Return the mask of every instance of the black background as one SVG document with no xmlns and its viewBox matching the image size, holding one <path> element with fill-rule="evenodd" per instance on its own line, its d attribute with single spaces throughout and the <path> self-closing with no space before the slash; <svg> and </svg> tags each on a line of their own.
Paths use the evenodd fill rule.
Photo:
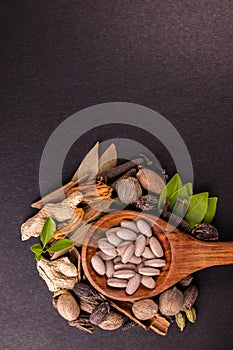
<svg viewBox="0 0 233 350">
<path fill-rule="evenodd" d="M 1 309 L 1 337 L 0 348 L 5 350 L 80 349 L 184 349 L 231 349 L 233 340 L 232 321 L 233 291 L 232 266 L 209 268 L 197 274 L 197 282 L 200 288 L 200 295 L 197 302 L 198 319 L 195 325 L 188 325 L 182 334 L 175 326 L 171 326 L 167 337 L 162 337 L 150 331 L 146 332 L 139 328 L 123 332 L 119 330 L 110 333 L 98 329 L 94 335 L 85 334 L 68 326 L 51 305 L 51 295 L 37 273 L 33 255 L 28 249 L 32 242 L 20 240 L 20 224 L 34 212 L 30 207 L 30 203 L 39 197 L 38 175 L 41 155 L 47 140 L 55 128 L 70 115 L 84 108 L 104 102 L 123 101 L 141 104 L 158 111 L 176 127 L 187 145 L 193 162 L 195 177 L 195 191 L 209 190 L 212 195 L 219 195 L 219 204 L 215 224 L 220 230 L 222 240 L 233 240 L 232 191 L 232 119 L 231 110 L 232 59 L 233 55 L 231 29 L 233 4 L 231 0 L 141 1 L 117 1 L 34 0 L 8 1 L 0 0 L 1 54 L 1 158 L 1 256 Z M 124 136 L 144 143 L 170 171 L 174 171 L 167 155 L 156 144 L 153 138 L 128 127 L 105 127 L 93 130 L 76 142 L 67 158 L 64 169 L 64 181 L 69 180 L 77 164 L 96 140 L 102 141 L 111 137 Z"/>
</svg>

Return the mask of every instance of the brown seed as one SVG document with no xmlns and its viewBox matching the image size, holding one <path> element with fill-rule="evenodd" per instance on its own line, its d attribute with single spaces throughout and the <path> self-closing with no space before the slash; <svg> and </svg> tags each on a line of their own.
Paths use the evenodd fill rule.
<svg viewBox="0 0 233 350">
<path fill-rule="evenodd" d="M 147 276 L 142 276 L 141 282 L 143 286 L 144 285 L 146 288 L 150 289 L 154 289 L 156 284 L 155 280 L 151 277 Z"/>
<path fill-rule="evenodd" d="M 198 296 L 198 290 L 197 286 L 193 285 L 190 285 L 185 291 L 183 295 L 184 297 L 184 302 L 182 307 L 182 311 L 186 311 L 191 309 L 195 302 Z"/>
<path fill-rule="evenodd" d="M 138 319 L 143 320 L 147 320 L 152 318 L 157 314 L 158 310 L 158 306 L 153 300 L 149 299 L 144 299 L 135 302 L 132 307 L 132 310 L 134 314 Z"/>
<path fill-rule="evenodd" d="M 105 264 L 106 274 L 107 278 L 111 278 L 113 276 L 114 270 L 114 265 L 112 260 L 108 260 L 110 261 L 106 261 Z"/>
<path fill-rule="evenodd" d="M 91 259 L 91 263 L 93 268 L 98 274 L 102 276 L 104 275 L 106 271 L 105 269 L 105 265 L 102 259 L 97 255 L 93 255 Z"/>
<path fill-rule="evenodd" d="M 135 246 L 132 242 L 126 249 L 122 256 L 122 263 L 128 263 L 129 261 L 132 257 L 134 253 L 135 247 Z"/>
<path fill-rule="evenodd" d="M 153 254 L 153 253 L 151 249 L 149 247 L 145 247 L 145 248 L 142 254 L 142 257 L 146 259 L 153 259 L 157 257 Z"/>
<path fill-rule="evenodd" d="M 153 236 L 152 235 L 152 229 L 148 222 L 144 221 L 146 220 L 139 219 L 138 221 L 137 219 L 137 226 L 140 232 L 146 236 L 149 237 Z"/>
<path fill-rule="evenodd" d="M 128 280 L 124 279 L 126 280 L 122 279 L 115 278 L 111 278 L 107 280 L 107 285 L 111 287 L 118 288 L 125 288 L 127 286 Z"/>
<path fill-rule="evenodd" d="M 139 268 L 138 271 L 141 274 L 147 276 L 155 276 L 160 274 L 160 270 L 158 269 L 153 268 L 149 267 L 141 267 L 143 268 Z"/>
<path fill-rule="evenodd" d="M 152 237 L 151 236 L 149 243 L 151 249 L 153 253 L 156 257 L 162 257 L 164 254 L 162 247 L 160 243 L 157 239 L 158 238 Z"/>
<path fill-rule="evenodd" d="M 129 295 L 130 295 L 134 294 L 139 287 L 140 285 L 141 280 L 141 276 L 138 274 L 136 274 L 136 275 L 129 279 L 126 289 L 126 293 Z"/>
<path fill-rule="evenodd" d="M 69 293 L 64 293 L 59 296 L 59 297 L 56 304 L 57 310 L 61 316 L 65 319 L 69 321 L 72 321 L 77 319 L 80 313 L 80 309 L 78 304 L 74 297 Z"/>
<path fill-rule="evenodd" d="M 163 259 L 150 259 L 152 260 L 147 260 L 144 262 L 144 266 L 153 267 L 161 267 L 166 265 L 166 261 Z"/>
<path fill-rule="evenodd" d="M 135 275 L 135 271 L 127 269 L 123 270 L 119 270 L 114 272 L 113 275 L 114 278 L 127 279 L 133 277 Z"/>
<path fill-rule="evenodd" d="M 134 251 L 135 256 L 140 257 L 145 249 L 146 243 L 146 239 L 144 235 L 139 235 L 136 240 L 135 243 L 135 253 Z"/>
</svg>

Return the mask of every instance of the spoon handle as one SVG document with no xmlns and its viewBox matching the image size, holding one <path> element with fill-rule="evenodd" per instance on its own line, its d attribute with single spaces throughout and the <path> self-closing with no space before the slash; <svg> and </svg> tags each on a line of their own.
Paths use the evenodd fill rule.
<svg viewBox="0 0 233 350">
<path fill-rule="evenodd" d="M 233 242 L 207 242 L 209 243 L 205 243 L 206 255 L 206 267 L 209 266 L 233 264 Z"/>
</svg>

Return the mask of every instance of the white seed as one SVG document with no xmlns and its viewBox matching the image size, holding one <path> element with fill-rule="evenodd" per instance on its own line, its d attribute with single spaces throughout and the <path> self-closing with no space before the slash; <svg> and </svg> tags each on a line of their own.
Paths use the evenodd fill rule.
<svg viewBox="0 0 233 350">
<path fill-rule="evenodd" d="M 144 266 L 153 267 L 161 267 L 166 265 L 166 261 L 163 259 L 150 259 L 152 260 L 147 260 L 144 262 Z"/>
<path fill-rule="evenodd" d="M 142 267 L 144 267 L 144 263 L 142 262 L 138 264 L 137 265 L 137 271 Z"/>
<path fill-rule="evenodd" d="M 151 277 L 143 275 L 141 279 L 141 280 L 142 286 L 143 284 L 146 288 L 150 289 L 154 289 L 156 284 L 155 280 Z"/>
<path fill-rule="evenodd" d="M 126 289 L 126 293 L 129 295 L 130 295 L 134 294 L 139 287 L 140 285 L 141 280 L 141 276 L 138 274 L 136 274 L 136 275 L 129 279 Z"/>
<path fill-rule="evenodd" d="M 120 224 L 122 226 L 120 227 L 126 228 L 135 232 L 138 233 L 139 231 L 135 222 L 130 220 L 122 220 Z"/>
<path fill-rule="evenodd" d="M 111 260 L 107 261 L 105 263 L 106 274 L 107 278 L 111 278 L 112 277 L 114 272 L 114 268 L 113 261 Z"/>
<path fill-rule="evenodd" d="M 132 257 L 134 253 L 135 247 L 135 246 L 132 242 L 126 249 L 122 256 L 122 263 L 128 263 L 129 261 Z"/>
<path fill-rule="evenodd" d="M 129 260 L 128 262 L 134 264 L 140 264 L 142 260 L 141 257 L 136 257 L 134 254 Z"/>
<path fill-rule="evenodd" d="M 151 236 L 149 243 L 151 249 L 153 253 L 156 257 L 162 257 L 164 254 L 162 247 L 160 243 L 157 239 L 158 238 L 152 237 Z"/>
<path fill-rule="evenodd" d="M 122 239 L 119 238 L 115 233 L 109 232 L 105 234 L 107 235 L 106 236 L 109 243 L 116 247 L 120 244 L 122 243 Z"/>
<path fill-rule="evenodd" d="M 127 286 L 128 280 L 121 279 L 115 278 L 111 278 L 107 280 L 107 285 L 112 287 L 119 288 L 125 288 Z"/>
<path fill-rule="evenodd" d="M 107 238 L 105 237 L 103 238 L 101 238 L 99 239 L 97 245 L 98 243 L 98 248 L 101 243 L 102 242 L 107 242 Z"/>
<path fill-rule="evenodd" d="M 145 248 L 146 244 L 146 239 L 144 235 L 139 235 L 136 240 L 135 243 L 135 256 L 140 257 L 142 254 Z"/>
<path fill-rule="evenodd" d="M 121 262 L 121 256 L 118 256 L 113 259 L 113 263 L 116 264 L 120 262 Z"/>
<path fill-rule="evenodd" d="M 114 267 L 115 270 L 120 270 L 125 269 L 134 270 L 134 271 L 136 270 L 136 266 L 133 264 L 127 263 L 125 264 L 121 263 L 117 263 L 119 264 L 115 264 Z"/>
<path fill-rule="evenodd" d="M 100 247 L 101 251 L 110 256 L 114 256 L 115 257 L 117 256 L 117 252 L 115 247 L 109 243 L 104 241 L 101 241 L 99 244 L 99 249 Z"/>
<path fill-rule="evenodd" d="M 91 263 L 93 268 L 98 274 L 102 276 L 104 275 L 106 271 L 104 262 L 103 261 L 99 256 L 95 255 L 93 255 L 91 259 Z"/>
<path fill-rule="evenodd" d="M 114 278 L 127 279 L 133 277 L 135 275 L 135 271 L 127 269 L 123 270 L 119 270 L 114 272 L 113 275 Z"/>
<path fill-rule="evenodd" d="M 142 257 L 146 259 L 153 259 L 157 257 L 153 254 L 153 253 L 149 247 L 145 247 L 145 249 L 142 254 Z"/>
<path fill-rule="evenodd" d="M 127 248 L 132 242 L 128 241 L 126 241 L 122 243 L 115 249 L 117 249 L 117 253 L 122 256 Z"/>
<path fill-rule="evenodd" d="M 142 267 L 138 269 L 138 272 L 143 275 L 148 276 L 155 276 L 160 274 L 160 270 L 158 269 L 153 268 L 149 267 Z"/>
<path fill-rule="evenodd" d="M 138 220 L 137 221 L 137 226 L 140 232 L 146 236 L 149 237 L 153 236 L 152 235 L 152 230 L 150 225 L 144 220 L 140 219 Z"/>
<path fill-rule="evenodd" d="M 135 232 L 125 228 L 124 228 L 120 229 L 120 230 L 116 232 L 117 236 L 124 240 L 135 241 L 137 237 L 137 234 Z"/>
<path fill-rule="evenodd" d="M 120 229 L 122 228 L 118 226 L 119 227 L 113 227 L 109 229 L 106 231 L 106 236 L 107 234 L 108 233 L 115 233 Z"/>
<path fill-rule="evenodd" d="M 111 256 L 106 254 L 101 251 L 97 251 L 96 254 L 98 256 L 103 260 L 106 261 L 111 260 L 115 257 L 113 256 Z"/>
</svg>

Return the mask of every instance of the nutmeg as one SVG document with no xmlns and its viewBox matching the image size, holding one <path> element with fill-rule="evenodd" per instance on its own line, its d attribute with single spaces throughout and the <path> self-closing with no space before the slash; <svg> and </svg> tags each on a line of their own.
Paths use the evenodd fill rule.
<svg viewBox="0 0 233 350">
<path fill-rule="evenodd" d="M 121 202 L 128 204 L 132 203 L 138 200 L 142 195 L 142 189 L 139 182 L 136 178 L 130 177 L 126 178 L 128 179 L 119 179 L 116 184 L 116 191 Z"/>
<path fill-rule="evenodd" d="M 136 175 L 142 187 L 148 191 L 154 193 L 159 194 L 161 193 L 163 188 L 165 185 L 165 181 L 156 173 L 153 170 L 145 168 L 141 168 Z"/>
<path fill-rule="evenodd" d="M 56 306 L 59 313 L 63 318 L 69 321 L 72 321 L 77 319 L 80 313 L 80 308 L 77 302 L 73 296 L 69 293 L 64 293 L 59 296 Z"/>
<path fill-rule="evenodd" d="M 152 318 L 157 314 L 158 310 L 158 306 L 153 300 L 149 299 L 144 299 L 135 302 L 132 307 L 132 310 L 136 318 L 137 318 L 140 320 L 147 320 Z"/>
<path fill-rule="evenodd" d="M 183 293 L 175 287 L 173 288 L 168 290 L 162 293 L 159 298 L 159 308 L 162 314 L 166 316 L 172 316 L 177 314 L 181 309 L 183 305 L 184 302 Z"/>
<path fill-rule="evenodd" d="M 124 318 L 121 314 L 112 311 L 111 310 L 107 316 L 107 318 L 98 325 L 101 329 L 106 330 L 114 330 L 119 328 L 122 326 Z"/>
</svg>

